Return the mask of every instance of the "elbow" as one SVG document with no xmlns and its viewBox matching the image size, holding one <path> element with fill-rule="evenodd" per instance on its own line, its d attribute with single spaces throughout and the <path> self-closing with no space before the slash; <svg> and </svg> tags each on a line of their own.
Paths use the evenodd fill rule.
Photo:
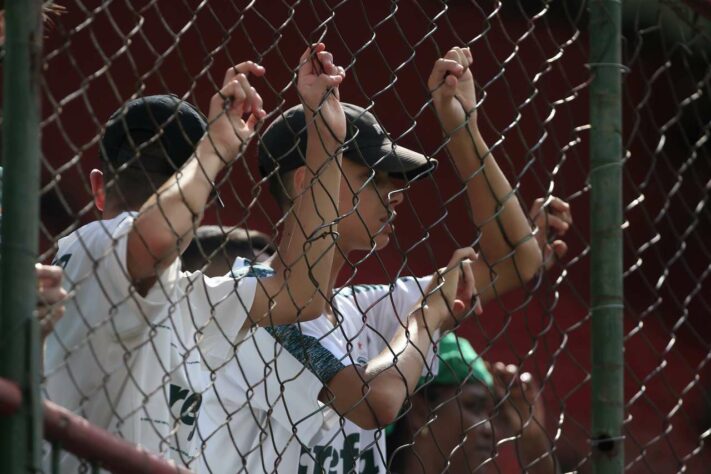
<svg viewBox="0 0 711 474">
<path fill-rule="evenodd" d="M 389 403 L 385 406 L 382 406 L 376 415 L 377 416 L 376 425 L 374 429 L 380 428 L 384 428 L 391 424 L 395 422 L 399 414 L 403 404 L 397 404 Z"/>
<path fill-rule="evenodd" d="M 300 306 L 301 310 L 299 312 L 299 321 L 302 322 L 310 321 L 318 318 L 324 314 L 326 308 L 324 299 L 320 295 L 316 295 L 306 301 Z"/>
<path fill-rule="evenodd" d="M 517 253 L 521 265 L 519 265 L 519 270 L 523 286 L 533 280 L 543 267 L 543 258 L 541 250 L 537 242 L 533 237 L 522 243 Z"/>
<path fill-rule="evenodd" d="M 392 391 L 387 391 L 374 387 L 370 387 L 365 399 L 361 403 L 365 405 L 364 408 L 367 412 L 367 416 L 362 416 L 357 420 L 353 420 L 361 429 L 372 430 L 384 428 L 396 421 L 402 407 L 402 404 Z"/>
<path fill-rule="evenodd" d="M 164 232 L 157 232 L 145 226 L 137 227 L 129 234 L 126 253 L 127 269 L 133 280 L 137 281 L 156 276 L 162 268 L 161 263 L 168 261 L 172 261 L 176 253 L 176 239 Z"/>
</svg>

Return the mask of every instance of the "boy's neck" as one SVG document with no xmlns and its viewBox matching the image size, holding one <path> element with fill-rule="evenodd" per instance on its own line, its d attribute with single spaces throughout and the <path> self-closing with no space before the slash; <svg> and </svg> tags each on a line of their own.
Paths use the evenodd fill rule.
<svg viewBox="0 0 711 474">
<path fill-rule="evenodd" d="M 333 294 L 333 290 L 335 286 L 341 270 L 345 262 L 343 255 L 348 253 L 342 249 L 337 249 L 334 255 L 328 287 L 325 289 L 324 294 L 329 295 L 329 301 L 326 307 L 325 314 L 335 325 L 335 319 L 330 302 L 330 298 Z M 290 244 L 292 227 L 293 223 L 288 220 L 285 224 L 283 237 L 279 240 L 279 254 L 285 254 L 287 249 Z M 274 269 L 278 271 L 281 264 L 280 260 L 275 256 L 270 259 L 270 264 Z"/>
</svg>

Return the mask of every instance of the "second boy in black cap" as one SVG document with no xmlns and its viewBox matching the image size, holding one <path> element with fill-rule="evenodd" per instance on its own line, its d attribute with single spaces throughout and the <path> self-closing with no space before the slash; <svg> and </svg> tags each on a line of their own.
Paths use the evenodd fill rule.
<svg viewBox="0 0 711 474">
<path fill-rule="evenodd" d="M 301 93 L 313 104 L 323 104 L 313 113 L 309 133 L 313 144 L 306 153 L 307 165 L 320 170 L 316 185 L 304 188 L 302 205 L 293 213 L 302 230 L 291 235 L 294 246 L 281 254 L 282 269 L 270 276 L 256 276 L 248 266 L 241 273 L 219 278 L 206 278 L 201 272 L 181 273 L 177 257 L 192 239 L 219 171 L 243 156 L 258 121 L 266 115 L 259 96 L 246 75 L 262 76 L 264 68 L 249 61 L 228 69 L 222 89 L 212 97 L 208 121 L 194 107 L 171 95 L 152 96 L 131 100 L 110 118 L 100 145 L 104 171 L 92 170 L 91 179 L 94 201 L 103 218 L 83 226 L 60 241 L 56 262 L 64 267 L 66 287 L 73 294 L 64 317 L 49 338 L 45 366 L 48 398 L 85 417 L 93 424 L 189 467 L 204 442 L 195 427 L 203 393 L 209 384 L 204 368 L 207 354 L 224 365 L 244 335 L 243 326 L 279 324 L 317 317 L 324 309 L 324 300 L 317 291 L 328 282 L 334 247 L 327 231 L 337 218 L 330 196 L 339 194 L 340 174 L 338 151 L 345 134 L 344 119 L 326 122 L 334 105 L 324 94 L 343 80 L 343 72 L 322 54 L 322 46 L 312 53 L 322 64 L 323 73 Z M 64 452 L 60 463 L 62 472 L 76 471 L 80 462 Z M 318 137 L 326 129 L 339 131 L 337 136 Z"/>
</svg>

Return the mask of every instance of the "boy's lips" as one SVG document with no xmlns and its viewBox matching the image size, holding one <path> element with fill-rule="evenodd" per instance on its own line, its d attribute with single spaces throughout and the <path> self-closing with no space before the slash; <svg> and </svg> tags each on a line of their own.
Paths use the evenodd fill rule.
<svg viewBox="0 0 711 474">
<path fill-rule="evenodd" d="M 389 234 L 393 232 L 395 227 L 393 223 L 394 219 L 396 218 L 397 214 L 396 212 L 392 211 L 390 214 L 382 219 L 381 220 L 383 231 L 384 232 Z"/>
</svg>

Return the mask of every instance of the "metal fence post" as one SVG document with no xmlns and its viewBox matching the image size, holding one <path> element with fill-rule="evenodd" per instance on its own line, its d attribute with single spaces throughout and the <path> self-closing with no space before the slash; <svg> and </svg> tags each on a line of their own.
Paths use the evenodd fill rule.
<svg viewBox="0 0 711 474">
<path fill-rule="evenodd" d="M 590 90 L 591 152 L 591 229 L 592 377 L 592 439 L 593 473 L 621 473 L 624 469 L 624 446 L 622 431 L 624 405 L 623 322 L 622 185 L 621 175 L 622 171 L 621 52 L 621 2 L 617 0 L 591 0 L 589 5 L 590 61 L 592 80 Z"/>
<path fill-rule="evenodd" d="M 40 142 L 40 115 L 39 104 L 42 29 L 40 0 L 9 0 L 5 2 L 6 35 L 3 85 L 3 156 L 4 176 L 2 204 L 2 250 L 0 268 L 0 310 L 0 375 L 17 383 L 22 390 L 23 402 L 19 412 L 12 416 L 2 418 L 0 430 L 0 472 L 11 474 L 39 471 L 41 461 L 42 420 L 41 413 L 39 353 L 39 327 L 33 316 L 36 303 L 36 280 L 34 266 L 38 255 Z"/>
</svg>

